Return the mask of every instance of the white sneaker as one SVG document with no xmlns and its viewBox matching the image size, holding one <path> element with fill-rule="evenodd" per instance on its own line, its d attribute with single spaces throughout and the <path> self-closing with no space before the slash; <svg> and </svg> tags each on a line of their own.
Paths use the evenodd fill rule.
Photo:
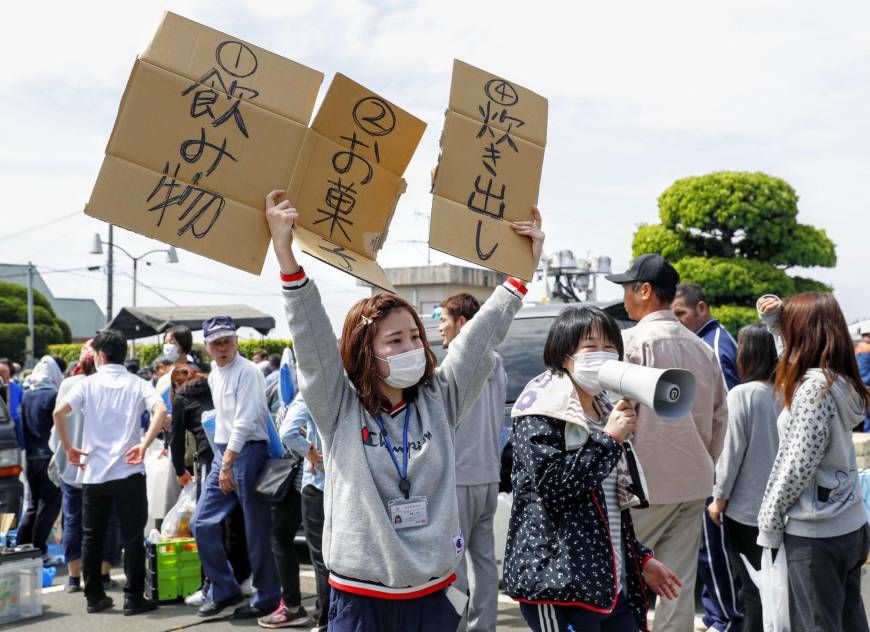
<svg viewBox="0 0 870 632">
<path fill-rule="evenodd" d="M 199 607 L 204 604 L 205 598 L 201 588 L 194 593 L 185 598 L 185 603 L 190 606 Z"/>
<path fill-rule="evenodd" d="M 254 591 L 252 580 L 252 576 L 249 576 L 245 581 L 241 583 L 240 587 L 241 591 L 244 596 L 249 597 L 253 595 Z"/>
</svg>

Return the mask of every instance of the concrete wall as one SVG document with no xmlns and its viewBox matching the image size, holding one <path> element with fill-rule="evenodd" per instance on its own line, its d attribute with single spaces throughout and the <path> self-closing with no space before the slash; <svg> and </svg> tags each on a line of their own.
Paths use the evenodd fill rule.
<svg viewBox="0 0 870 632">
<path fill-rule="evenodd" d="M 482 302 L 490 296 L 494 288 L 504 281 L 507 276 L 490 270 L 454 265 L 445 263 L 440 265 L 394 268 L 385 269 L 387 276 L 399 294 L 413 305 L 421 315 L 430 315 L 443 299 L 458 293 L 467 292 Z M 372 287 L 373 294 L 381 290 Z"/>
</svg>

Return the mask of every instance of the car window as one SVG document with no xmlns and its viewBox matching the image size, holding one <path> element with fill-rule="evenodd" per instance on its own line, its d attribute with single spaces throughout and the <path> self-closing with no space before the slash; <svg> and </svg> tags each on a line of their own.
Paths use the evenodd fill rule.
<svg viewBox="0 0 870 632">
<path fill-rule="evenodd" d="M 526 385 L 531 379 L 544 371 L 543 351 L 549 329 L 556 316 L 548 315 L 537 317 L 525 317 L 515 318 L 504 341 L 497 349 L 503 358 L 508 380 L 506 392 L 506 403 L 509 407 L 518 397 Z M 437 329 L 437 324 L 431 319 L 425 319 L 424 324 L 428 340 L 440 365 L 446 353 L 441 344 L 441 337 Z M 606 309 L 616 320 L 621 330 L 633 325 L 621 311 L 622 303 L 614 307 Z"/>
<path fill-rule="evenodd" d="M 553 320 L 552 316 L 540 318 L 527 318 L 514 320 L 505 340 L 497 349 L 504 359 L 504 364 L 508 377 L 506 393 L 506 403 L 513 403 L 519 396 L 525 386 L 531 379 L 545 370 L 543 359 L 543 350 L 549 328 Z"/>
</svg>

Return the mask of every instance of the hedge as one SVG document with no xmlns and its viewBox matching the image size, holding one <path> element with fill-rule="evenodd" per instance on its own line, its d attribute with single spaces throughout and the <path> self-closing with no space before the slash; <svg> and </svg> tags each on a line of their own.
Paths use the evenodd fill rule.
<svg viewBox="0 0 870 632">
<path fill-rule="evenodd" d="M 266 339 L 264 340 L 239 340 L 239 348 L 243 355 L 249 358 L 258 350 L 262 348 L 271 353 L 281 354 L 286 346 L 292 347 L 292 341 L 288 339 Z M 147 366 L 162 353 L 162 344 L 147 343 L 147 344 L 136 344 L 136 356 L 141 366 Z M 75 343 L 73 344 L 56 344 L 48 346 L 48 353 L 62 357 L 69 363 L 77 361 L 81 348 L 81 344 Z M 210 362 L 210 358 L 201 343 L 194 343 L 194 349 L 204 362 Z"/>
</svg>

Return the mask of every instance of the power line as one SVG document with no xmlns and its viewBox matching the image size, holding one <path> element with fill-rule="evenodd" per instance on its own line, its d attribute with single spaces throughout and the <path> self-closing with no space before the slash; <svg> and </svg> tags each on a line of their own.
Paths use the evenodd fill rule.
<svg viewBox="0 0 870 632">
<path fill-rule="evenodd" d="M 11 239 L 36 230 L 44 230 L 46 227 L 46 222 L 36 225 L 5 235 L 0 236 L 0 241 Z M 83 212 L 79 210 L 62 216 L 48 220 L 47 223 L 52 223 L 62 221 L 81 214 Z"/>
<path fill-rule="evenodd" d="M 137 279 L 137 284 L 147 289 L 162 299 L 168 302 L 174 306 L 179 306 L 179 303 L 176 302 L 150 286 Z M 121 274 L 132 280 L 133 276 L 123 271 L 120 271 L 120 275 Z"/>
</svg>

